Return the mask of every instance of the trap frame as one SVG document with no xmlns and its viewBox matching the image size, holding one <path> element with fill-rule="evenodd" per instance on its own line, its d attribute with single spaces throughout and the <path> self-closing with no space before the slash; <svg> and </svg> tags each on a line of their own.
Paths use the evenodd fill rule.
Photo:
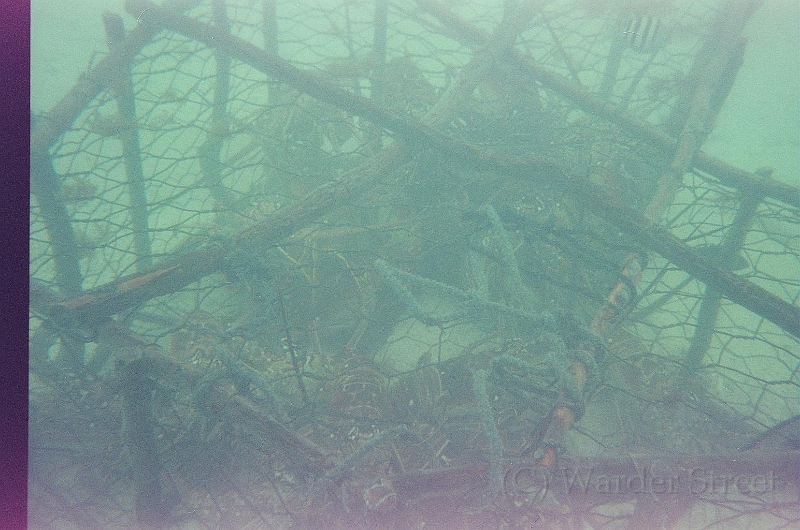
<svg viewBox="0 0 800 530">
<path fill-rule="evenodd" d="M 798 277 L 798 190 L 761 169 L 752 172 L 725 164 L 700 150 L 741 64 L 745 42 L 740 32 L 759 2 L 690 2 L 658 15 L 675 38 L 650 51 L 629 48 L 621 13 L 596 14 L 570 2 L 467 3 L 451 8 L 429 0 L 410 2 L 168 2 L 163 6 L 132 0 L 125 7 L 137 22 L 127 35 L 118 16 L 103 16 L 111 47 L 53 110 L 35 118 L 32 135 L 30 521 L 34 527 L 316 528 L 468 528 L 479 524 L 509 528 L 790 527 L 797 523 Z"/>
</svg>

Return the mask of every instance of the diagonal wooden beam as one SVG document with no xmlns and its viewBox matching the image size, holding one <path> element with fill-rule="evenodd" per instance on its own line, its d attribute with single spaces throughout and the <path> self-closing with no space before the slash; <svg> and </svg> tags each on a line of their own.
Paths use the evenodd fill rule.
<svg viewBox="0 0 800 530">
<path fill-rule="evenodd" d="M 425 116 L 426 124 L 397 117 L 370 101 L 328 83 L 319 77 L 302 70 L 217 27 L 183 16 L 177 10 L 160 8 L 145 0 L 133 0 L 126 3 L 126 9 L 145 25 L 160 29 L 162 24 L 225 52 L 233 58 L 244 62 L 298 89 L 349 112 L 366 118 L 392 131 L 405 142 L 391 146 L 360 167 L 316 189 L 299 202 L 277 212 L 265 220 L 245 230 L 226 244 L 215 243 L 196 251 L 164 261 L 150 270 L 126 276 L 86 292 L 81 296 L 53 305 L 46 311 L 57 325 L 69 328 L 91 328 L 104 322 L 109 316 L 138 305 L 156 297 L 171 293 L 220 269 L 226 256 L 235 249 L 244 249 L 271 244 L 284 239 L 334 207 L 353 200 L 372 183 L 409 160 L 414 148 L 434 148 L 456 160 L 472 162 L 483 167 L 503 170 L 505 165 L 488 154 L 438 133 L 429 124 L 445 121 L 468 89 L 458 90 L 459 86 L 474 83 L 474 79 L 460 78 L 436 106 Z M 509 17 L 507 26 L 502 24 L 498 29 L 497 43 L 486 47 L 493 52 L 508 46 L 513 40 L 515 31 L 521 31 L 523 17 Z M 480 71 L 491 56 L 477 54 L 465 69 Z"/>
<path fill-rule="evenodd" d="M 751 282 L 715 266 L 663 229 L 651 227 L 641 215 L 607 198 L 605 191 L 570 172 L 555 161 L 542 157 L 521 160 L 483 152 L 468 144 L 446 137 L 426 125 L 395 117 L 369 101 L 342 90 L 265 53 L 253 45 L 206 24 L 167 10 L 161 10 L 145 0 L 130 0 L 127 7 L 146 8 L 155 19 L 182 29 L 214 46 L 222 46 L 234 57 L 266 70 L 299 89 L 308 89 L 325 101 L 375 121 L 379 125 L 392 129 L 412 146 L 420 146 L 419 139 L 423 138 L 423 144 L 456 161 L 538 183 L 558 186 L 630 235 L 646 247 L 660 254 L 699 280 L 720 290 L 725 297 L 774 323 L 792 335 L 799 336 L 800 309 Z M 53 307 L 52 316 L 66 325 L 91 326 L 101 323 L 109 316 L 158 296 L 173 292 L 219 269 L 225 256 L 234 248 L 244 249 L 280 241 L 335 206 L 353 199 L 364 189 L 392 167 L 408 159 L 412 151 L 405 145 L 395 144 L 363 166 L 318 188 L 298 203 L 277 212 L 271 217 L 239 234 L 227 245 L 217 244 L 165 262 L 154 270 L 125 277 L 87 292 L 79 298 L 70 300 Z"/>
<path fill-rule="evenodd" d="M 590 93 L 582 87 L 536 63 L 535 60 L 511 49 L 508 53 L 508 59 L 516 65 L 520 72 L 574 103 L 578 107 L 588 113 L 613 123 L 621 127 L 634 137 L 642 139 L 661 150 L 671 155 L 676 151 L 678 144 L 677 140 L 652 125 L 636 119 L 613 104 Z M 800 191 L 800 187 L 773 180 L 768 180 L 727 163 L 700 150 L 695 155 L 692 162 L 694 168 L 718 178 L 723 184 L 738 188 L 743 187 L 755 190 L 767 197 L 779 200 L 796 209 Z M 417 0 L 418 4 L 440 20 L 451 36 L 466 45 L 478 49 L 485 46 L 488 38 L 486 34 L 452 13 L 448 8 L 435 0 Z"/>
</svg>

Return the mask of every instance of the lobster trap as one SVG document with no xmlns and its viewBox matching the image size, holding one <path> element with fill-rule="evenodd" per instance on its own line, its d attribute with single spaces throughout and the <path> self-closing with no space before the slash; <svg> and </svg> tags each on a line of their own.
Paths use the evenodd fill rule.
<svg viewBox="0 0 800 530">
<path fill-rule="evenodd" d="M 759 2 L 626 2 L 624 6 L 562 1 L 476 3 L 215 0 L 154 3 L 130 0 L 125 8 L 136 22 L 127 34 L 118 15 L 103 15 L 110 46 L 55 109 L 32 119 L 29 523 L 36 528 L 646 528 L 791 527 L 797 523 L 798 389 L 798 190 L 767 168 L 736 168 L 701 151 L 743 60 L 743 28 Z"/>
</svg>

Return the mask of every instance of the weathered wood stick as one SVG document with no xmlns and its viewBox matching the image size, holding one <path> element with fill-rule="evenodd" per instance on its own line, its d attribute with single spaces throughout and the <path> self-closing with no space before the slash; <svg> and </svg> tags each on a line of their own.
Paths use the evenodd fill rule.
<svg viewBox="0 0 800 530">
<path fill-rule="evenodd" d="M 302 90 L 309 90 L 323 100 L 375 121 L 391 130 L 420 147 L 419 140 L 444 155 L 489 170 L 531 180 L 533 185 L 537 179 L 561 187 L 600 215 L 631 235 L 646 247 L 657 252 L 700 280 L 719 289 L 727 298 L 775 323 L 794 336 L 798 336 L 799 309 L 762 288 L 711 264 L 666 231 L 649 225 L 639 214 L 607 199 L 603 190 L 571 175 L 555 161 L 540 157 L 525 160 L 513 159 L 483 152 L 465 143 L 447 137 L 422 124 L 392 116 L 370 101 L 337 88 L 276 58 L 269 57 L 256 47 L 214 27 L 167 10 L 163 12 L 145 0 L 131 0 L 128 5 L 153 10 L 153 16 L 161 16 L 178 30 L 186 30 L 191 37 L 209 41 L 209 45 L 222 46 L 234 57 L 266 71 Z M 390 167 L 407 159 L 409 150 L 396 144 L 360 168 L 318 188 L 298 203 L 277 213 L 234 238 L 231 246 L 214 245 L 169 261 L 149 273 L 132 275 L 87 292 L 83 297 L 67 301 L 59 307 L 60 315 L 79 326 L 90 326 L 101 322 L 110 315 L 158 296 L 172 292 L 218 270 L 229 250 L 273 243 L 288 236 L 332 207 L 352 199 Z M 162 21 L 156 17 L 151 23 Z"/>
<path fill-rule="evenodd" d="M 674 153 L 678 144 L 677 140 L 653 126 L 636 119 L 609 102 L 591 94 L 584 89 L 563 77 L 537 64 L 533 59 L 511 49 L 506 56 L 515 63 L 521 73 L 528 75 L 549 89 L 568 99 L 584 111 L 614 123 L 626 130 L 631 136 L 643 139 L 667 153 Z M 746 187 L 750 189 L 756 189 L 766 197 L 774 198 L 796 208 L 800 187 L 773 180 L 768 180 L 727 163 L 702 151 L 697 151 L 692 162 L 694 168 L 718 178 L 722 183 L 734 187 Z M 417 0 L 418 4 L 439 19 L 447 29 L 449 34 L 461 42 L 476 49 L 486 46 L 487 38 L 486 34 L 453 14 L 441 4 L 433 0 Z"/>
</svg>

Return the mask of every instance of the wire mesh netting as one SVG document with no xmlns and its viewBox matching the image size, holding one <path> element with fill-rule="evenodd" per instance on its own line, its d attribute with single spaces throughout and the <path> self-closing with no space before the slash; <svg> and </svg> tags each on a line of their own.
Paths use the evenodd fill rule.
<svg viewBox="0 0 800 530">
<path fill-rule="evenodd" d="M 507 2 L 503 3 L 210 1 L 153 3 L 137 0 L 126 5 L 136 24 L 127 35 L 118 16 L 104 15 L 110 48 L 52 111 L 32 119 L 29 522 L 35 528 L 789 528 L 797 525 L 798 377 L 798 191 L 764 168 L 737 169 L 699 150 L 735 79 L 744 51 L 743 28 L 758 2 Z"/>
</svg>

